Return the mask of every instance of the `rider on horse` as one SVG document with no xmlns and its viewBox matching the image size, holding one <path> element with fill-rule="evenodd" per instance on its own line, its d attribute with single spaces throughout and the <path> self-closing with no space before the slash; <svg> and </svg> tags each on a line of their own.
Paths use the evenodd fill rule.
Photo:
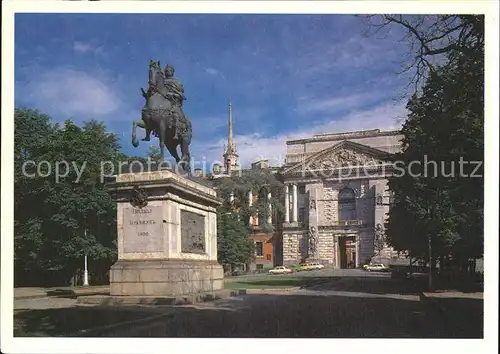
<svg viewBox="0 0 500 354">
<path fill-rule="evenodd" d="M 167 90 L 167 98 L 171 101 L 173 108 L 173 112 L 172 127 L 174 130 L 174 139 L 178 138 L 177 134 L 179 125 L 179 120 L 183 116 L 182 107 L 183 103 L 186 98 L 184 95 L 184 88 L 182 84 L 174 76 L 175 70 L 173 66 L 167 64 L 164 70 L 165 78 L 165 86 Z"/>
</svg>

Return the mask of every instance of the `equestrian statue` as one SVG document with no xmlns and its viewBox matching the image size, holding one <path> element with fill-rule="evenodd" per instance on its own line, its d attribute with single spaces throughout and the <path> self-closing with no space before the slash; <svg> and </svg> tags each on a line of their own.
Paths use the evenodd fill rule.
<svg viewBox="0 0 500 354">
<path fill-rule="evenodd" d="M 150 141 L 151 133 L 159 139 L 162 163 L 164 160 L 164 146 L 168 151 L 180 167 L 183 172 L 191 173 L 190 163 L 191 159 L 189 149 L 192 136 L 192 126 L 190 121 L 184 113 L 182 109 L 183 103 L 186 99 L 183 86 L 174 76 L 175 71 L 172 65 L 167 65 L 163 72 L 159 61 L 150 60 L 149 67 L 149 87 L 147 91 L 141 88 L 142 94 L 146 101 L 141 113 L 142 120 L 133 122 L 132 143 L 134 147 L 139 147 L 139 142 L 136 137 L 136 128 L 140 127 L 146 130 L 146 134 L 142 141 Z M 178 156 L 177 148 L 180 144 L 181 157 Z"/>
</svg>

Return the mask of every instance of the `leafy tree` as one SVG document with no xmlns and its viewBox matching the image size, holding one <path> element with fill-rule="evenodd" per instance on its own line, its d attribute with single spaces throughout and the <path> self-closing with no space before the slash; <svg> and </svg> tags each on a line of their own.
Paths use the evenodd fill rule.
<svg viewBox="0 0 500 354">
<path fill-rule="evenodd" d="M 280 224 L 283 219 L 284 207 L 283 203 L 284 199 L 284 187 L 278 176 L 266 169 L 243 170 L 240 175 L 235 175 L 230 177 L 214 179 L 213 184 L 218 192 L 219 196 L 229 203 L 231 193 L 233 193 L 234 199 L 232 203 L 233 210 L 239 214 L 242 220 L 248 225 L 251 216 L 259 216 L 259 224 L 264 231 L 273 232 L 275 226 Z M 267 218 L 269 210 L 269 206 L 267 198 L 269 191 L 271 195 L 270 203 L 277 222 L 273 225 L 267 223 Z M 249 204 L 248 195 L 251 190 L 253 197 L 258 197 L 252 203 L 252 205 Z"/>
<path fill-rule="evenodd" d="M 211 181 L 219 196 L 224 199 L 224 203 L 219 209 L 218 216 L 219 230 L 218 234 L 219 250 L 219 261 L 224 264 L 229 264 L 233 267 L 237 264 L 248 263 L 254 255 L 254 247 L 252 242 L 248 237 L 254 232 L 275 232 L 282 222 L 283 206 L 283 185 L 276 176 L 266 169 L 257 169 L 253 170 L 243 170 L 240 175 L 215 179 Z M 269 208 L 267 197 L 268 191 L 272 192 L 270 202 L 274 211 L 275 223 L 268 224 L 267 219 Z M 250 227 L 250 216 L 259 216 L 259 228 Z M 254 196 L 260 197 L 250 205 L 247 197 L 250 190 Z M 230 197 L 231 192 L 233 196 L 233 202 Z M 248 247 L 250 245 L 250 254 Z"/>
<path fill-rule="evenodd" d="M 443 36 L 450 35 L 443 24 L 451 16 L 438 17 L 436 24 L 427 20 L 427 26 L 435 32 L 422 35 L 420 28 L 412 28 L 408 19 L 402 24 L 399 17 L 390 22 L 401 24 L 416 36 L 422 50 L 417 59 L 425 59 L 428 55 L 445 54 L 445 59 L 440 66 L 428 65 L 430 70 L 421 91 L 411 98 L 407 106 L 409 114 L 403 128 L 403 152 L 394 158 L 404 162 L 405 170 L 404 176 L 390 177 L 389 186 L 394 193 L 396 202 L 390 211 L 387 226 L 388 241 L 398 250 L 408 250 L 413 254 L 431 261 L 431 272 L 437 256 L 443 264 L 444 258 L 451 256 L 460 264 L 466 264 L 470 258 L 481 256 L 483 252 L 483 190 L 482 163 L 476 172 L 476 162 L 483 163 L 484 99 L 484 18 L 480 16 L 455 16 L 455 26 L 460 32 L 448 38 L 449 43 L 440 49 L 430 49 L 429 40 L 439 35 L 436 31 L 439 27 Z M 410 164 L 420 160 L 421 167 Z M 474 171 L 477 176 L 470 176 Z"/>
<path fill-rule="evenodd" d="M 254 247 L 253 242 L 247 237 L 251 232 L 250 228 L 241 221 L 236 213 L 226 206 L 218 209 L 217 213 L 218 235 L 218 259 L 221 264 L 230 266 L 232 272 L 235 266 L 248 263 L 252 259 L 254 252 Z"/>
<path fill-rule="evenodd" d="M 160 149 L 156 146 L 152 146 L 154 145 L 150 146 L 148 153 L 148 157 L 151 158 L 152 161 L 157 162 L 161 162 L 161 154 Z"/>
<path fill-rule="evenodd" d="M 101 180 L 101 168 L 110 170 L 117 163 L 120 157 L 118 139 L 115 135 L 107 132 L 103 124 L 92 120 L 80 127 L 67 120 L 62 127 L 50 124 L 50 118 L 34 110 L 18 109 L 15 113 L 15 167 L 16 171 L 15 186 L 15 264 L 18 271 L 30 272 L 34 277 L 42 278 L 49 271 L 58 271 L 63 278 L 67 279 L 83 265 L 83 257 L 86 253 L 90 259 L 89 266 L 96 272 L 107 269 L 116 256 L 116 202 Z M 23 164 L 31 159 L 35 162 L 26 164 L 23 172 Z"/>
</svg>

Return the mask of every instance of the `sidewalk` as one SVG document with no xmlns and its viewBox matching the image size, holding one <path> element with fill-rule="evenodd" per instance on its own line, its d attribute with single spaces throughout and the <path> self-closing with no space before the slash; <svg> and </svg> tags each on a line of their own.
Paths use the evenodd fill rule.
<svg viewBox="0 0 500 354">
<path fill-rule="evenodd" d="M 422 293 L 424 297 L 431 299 L 448 298 L 456 298 L 479 299 L 483 300 L 483 292 L 476 292 L 466 293 L 454 290 L 443 290 L 445 291 L 428 292 L 424 292 Z"/>
<path fill-rule="evenodd" d="M 109 293 L 109 286 L 91 286 L 87 287 L 56 287 L 46 288 L 36 287 L 32 287 L 14 288 L 14 299 L 20 299 L 41 298 L 51 296 L 59 296 L 66 297 L 70 296 L 95 295 Z"/>
</svg>

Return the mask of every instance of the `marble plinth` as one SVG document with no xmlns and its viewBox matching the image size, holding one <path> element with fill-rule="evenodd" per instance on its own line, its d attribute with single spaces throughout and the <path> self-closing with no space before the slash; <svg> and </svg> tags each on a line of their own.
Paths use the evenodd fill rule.
<svg viewBox="0 0 500 354">
<path fill-rule="evenodd" d="M 215 291 L 223 289 L 223 268 L 217 261 L 217 231 L 216 208 L 222 202 L 213 189 L 167 170 L 161 171 L 121 174 L 116 176 L 116 180 L 108 185 L 117 195 L 117 225 L 118 261 L 110 268 L 110 295 L 115 296 L 129 295 L 134 296 L 178 296 L 202 292 Z"/>
</svg>

